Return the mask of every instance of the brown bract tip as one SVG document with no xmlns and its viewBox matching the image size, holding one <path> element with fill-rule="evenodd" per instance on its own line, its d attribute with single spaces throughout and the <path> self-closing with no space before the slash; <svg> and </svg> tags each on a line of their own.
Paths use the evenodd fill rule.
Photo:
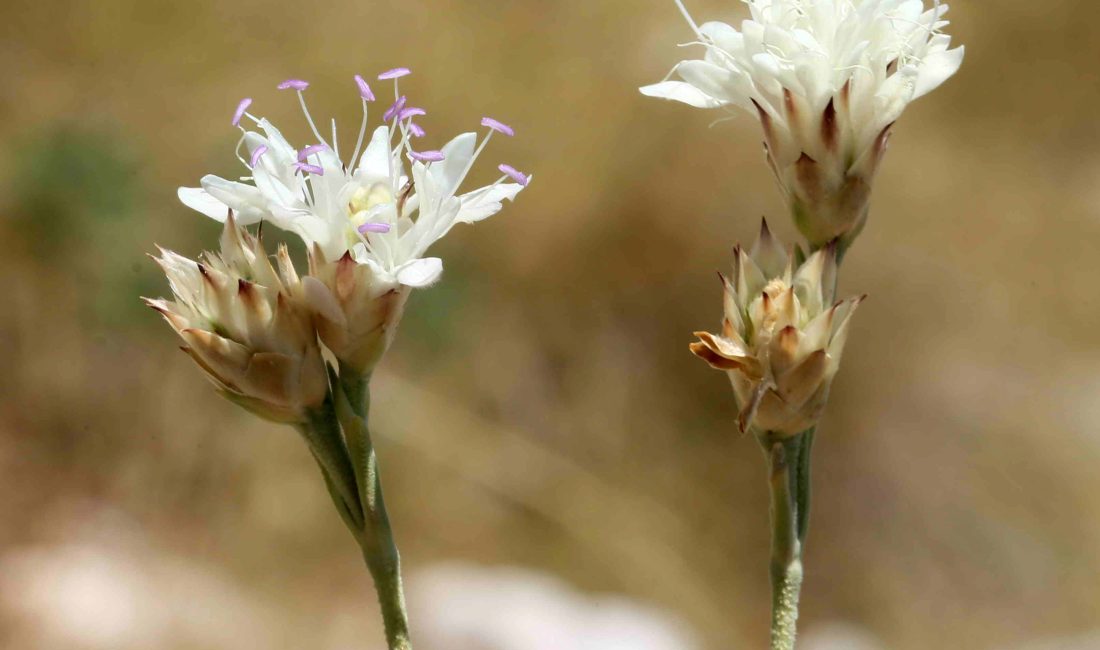
<svg viewBox="0 0 1100 650">
<path fill-rule="evenodd" d="M 784 106 L 789 119 L 793 121 L 797 119 L 798 112 L 793 95 L 787 88 L 783 89 Z"/>
<path fill-rule="evenodd" d="M 762 242 L 769 242 L 772 238 L 772 233 L 771 233 L 765 217 L 762 216 L 761 221 L 761 226 L 760 230 L 759 239 Z"/>
<path fill-rule="evenodd" d="M 831 151 L 836 149 L 838 138 L 838 128 L 834 101 L 831 97 L 822 116 L 821 132 L 822 138 L 827 148 Z"/>
</svg>

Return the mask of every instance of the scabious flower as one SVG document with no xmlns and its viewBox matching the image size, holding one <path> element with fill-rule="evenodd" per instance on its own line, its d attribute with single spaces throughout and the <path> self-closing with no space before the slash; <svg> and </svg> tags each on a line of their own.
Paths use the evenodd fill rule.
<svg viewBox="0 0 1100 650">
<path fill-rule="evenodd" d="M 328 389 L 328 378 L 312 322 L 313 316 L 305 301 L 303 288 L 285 247 L 280 247 L 273 267 L 260 240 L 236 225 L 232 215 L 227 215 L 219 253 L 206 252 L 198 262 L 164 249 L 156 259 L 166 274 L 175 300 L 145 299 L 146 304 L 159 312 L 185 342 L 184 348 L 226 398 L 265 418 L 282 423 L 304 423 L 307 411 L 322 404 Z"/>
<path fill-rule="evenodd" d="M 846 246 L 865 224 L 873 177 L 884 154 L 892 125 L 910 102 L 932 91 L 960 68 L 965 48 L 948 49 L 951 38 L 942 32 L 947 5 L 935 1 L 929 10 L 922 0 L 745 0 L 752 15 L 737 28 L 717 21 L 697 26 L 679 0 L 675 0 L 705 49 L 704 59 L 682 61 L 673 70 L 682 80 L 667 80 L 640 89 L 646 95 L 680 101 L 699 108 L 737 107 L 759 118 L 763 128 L 767 159 L 783 189 L 797 226 L 816 249 L 839 237 Z"/>
<path fill-rule="evenodd" d="M 720 335 L 697 331 L 700 341 L 690 345 L 691 351 L 717 369 L 728 372 L 740 410 L 739 423 L 742 431 L 751 430 L 786 436 L 796 435 L 814 426 L 824 409 L 847 337 L 851 317 L 863 298 L 850 298 L 833 303 L 836 275 L 835 244 L 819 250 L 799 264 L 802 254 L 796 248 L 788 252 L 772 236 L 765 221 L 756 245 L 748 252 L 736 246 L 732 280 L 723 276 L 725 314 Z"/>
<path fill-rule="evenodd" d="M 293 78 L 278 85 L 279 89 L 295 91 L 316 142 L 297 150 L 273 124 L 248 112 L 252 100 L 241 100 L 231 123 L 242 130 L 237 156 L 247 171 L 237 182 L 211 175 L 201 178 L 201 188 L 180 188 L 179 197 L 184 204 L 221 222 L 230 208 L 242 226 L 264 221 L 300 236 L 310 250 L 318 248 L 328 260 L 340 259 L 345 253 L 371 270 L 380 295 L 399 286 L 424 287 L 437 280 L 442 270 L 441 259 L 424 256 L 430 246 L 457 224 L 478 222 L 500 211 L 504 200 L 513 200 L 531 178 L 509 167 L 494 184 L 460 194 L 460 187 L 494 133 L 514 135 L 512 128 L 490 117 L 481 121 L 488 131 L 479 144 L 477 133 L 462 133 L 438 150 L 414 148 L 414 142 L 427 134 L 414 120 L 427 112 L 409 104 L 406 96 L 400 94 L 398 80 L 410 72 L 400 67 L 379 75 L 379 80 L 394 82 L 394 100 L 364 146 L 370 105 L 377 99 L 369 84 L 360 76 L 354 77 L 364 110 L 358 138 L 347 164 L 341 160 L 334 122 L 331 141 L 325 139 L 313 121 L 303 95 L 309 84 Z M 257 132 L 240 125 L 246 119 L 256 124 Z"/>
</svg>

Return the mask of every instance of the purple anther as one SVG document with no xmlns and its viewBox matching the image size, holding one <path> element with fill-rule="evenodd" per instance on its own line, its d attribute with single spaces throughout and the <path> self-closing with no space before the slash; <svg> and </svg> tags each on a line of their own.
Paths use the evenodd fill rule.
<svg viewBox="0 0 1100 650">
<path fill-rule="evenodd" d="M 324 176 L 324 170 L 322 167 L 301 162 L 294 163 L 294 167 L 304 172 L 319 176 Z"/>
<path fill-rule="evenodd" d="M 304 147 L 298 154 L 298 161 L 301 162 L 305 161 L 308 157 L 319 152 L 327 149 L 328 147 L 323 144 L 315 144 Z"/>
<path fill-rule="evenodd" d="M 250 159 L 250 167 L 254 169 L 257 165 L 261 157 L 268 151 L 268 147 L 265 145 L 259 145 L 252 153 Z"/>
<path fill-rule="evenodd" d="M 307 81 L 296 79 L 288 79 L 277 85 L 278 90 L 292 89 L 299 91 L 305 90 L 310 85 Z"/>
<path fill-rule="evenodd" d="M 244 98 L 239 103 L 233 116 L 232 125 L 234 127 L 238 126 L 247 109 L 252 103 L 252 98 Z"/>
<path fill-rule="evenodd" d="M 500 171 L 522 186 L 526 187 L 529 183 L 530 177 L 511 166 L 506 164 L 502 164 L 497 167 Z"/>
<path fill-rule="evenodd" d="M 380 223 L 367 223 L 360 225 L 357 229 L 360 234 L 374 233 L 386 233 L 390 231 L 392 227 L 388 224 Z"/>
<path fill-rule="evenodd" d="M 410 151 L 409 154 L 412 159 L 422 162 L 440 162 L 445 159 L 445 155 L 440 151 L 428 151 L 420 152 Z"/>
<path fill-rule="evenodd" d="M 408 68 L 400 67 L 381 73 L 378 77 L 379 80 L 386 80 L 395 79 L 409 75 L 411 72 Z"/>
<path fill-rule="evenodd" d="M 362 99 L 369 102 L 373 102 L 376 98 L 368 84 L 362 76 L 357 74 L 353 76 L 358 87 Z"/>
<path fill-rule="evenodd" d="M 419 138 L 423 137 L 426 133 L 424 129 L 418 125 L 414 123 L 410 122 L 408 126 L 408 130 L 410 135 L 414 137 Z"/>
<path fill-rule="evenodd" d="M 497 120 L 490 117 L 484 117 L 481 122 L 481 125 L 489 128 L 494 131 L 498 132 L 510 137 L 514 136 L 515 132 L 513 128 Z"/>
<path fill-rule="evenodd" d="M 426 115 L 426 111 L 422 108 L 416 107 L 409 107 L 401 110 L 398 114 L 398 120 L 401 121 L 417 116 L 422 116 Z"/>
<path fill-rule="evenodd" d="M 383 115 L 383 122 L 389 122 L 404 109 L 407 101 L 407 96 L 402 96 L 397 99 Z"/>
</svg>

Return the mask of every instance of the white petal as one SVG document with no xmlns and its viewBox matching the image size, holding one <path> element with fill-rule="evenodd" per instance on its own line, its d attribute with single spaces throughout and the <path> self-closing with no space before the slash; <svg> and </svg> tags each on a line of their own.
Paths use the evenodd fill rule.
<svg viewBox="0 0 1100 650">
<path fill-rule="evenodd" d="M 735 28 L 728 24 L 716 21 L 711 21 L 700 26 L 700 32 L 711 39 L 715 46 L 729 53 L 734 53 L 743 50 L 743 36 Z"/>
<path fill-rule="evenodd" d="M 926 55 L 920 67 L 916 82 L 913 99 L 918 98 L 932 91 L 957 72 L 961 65 L 964 57 L 965 47 L 961 46 L 953 50 L 933 52 Z"/>
<path fill-rule="evenodd" d="M 257 222 L 266 216 L 268 212 L 265 207 L 266 202 L 262 193 L 254 186 L 238 182 L 230 181 L 216 176 L 208 175 L 202 178 L 200 182 L 204 190 L 211 196 L 234 210 L 238 223 L 244 225 Z"/>
<path fill-rule="evenodd" d="M 442 261 L 438 258 L 424 258 L 407 262 L 396 269 L 396 277 L 398 282 L 403 285 L 413 287 L 426 287 L 438 280 L 442 272 Z"/>
<path fill-rule="evenodd" d="M 366 182 L 377 182 L 390 178 L 390 162 L 389 157 L 391 153 L 389 131 L 388 127 L 380 126 L 375 130 L 367 147 L 361 156 L 358 167 L 357 172 L 366 176 Z"/>
<path fill-rule="evenodd" d="M 477 138 L 476 133 L 469 132 L 459 135 L 446 144 L 442 149 L 445 159 L 440 162 L 432 164 L 430 168 L 432 175 L 436 180 L 441 191 L 450 194 L 456 192 L 463 179 L 473 154 Z"/>
<path fill-rule="evenodd" d="M 180 187 L 177 191 L 177 195 L 183 204 L 207 216 L 220 222 L 225 222 L 229 208 L 224 203 L 213 197 L 202 188 L 188 188 Z"/>
<path fill-rule="evenodd" d="M 699 108 L 714 108 L 722 106 L 728 103 L 709 96 L 702 91 L 685 82 L 677 81 L 666 81 L 659 83 L 641 87 L 640 91 L 643 95 L 677 101 Z"/>
<path fill-rule="evenodd" d="M 462 196 L 462 205 L 455 220 L 460 223 L 473 223 L 487 218 L 502 210 L 502 200 L 513 200 L 525 187 L 515 183 L 508 183 L 494 186 L 490 188 L 475 191 Z"/>
</svg>

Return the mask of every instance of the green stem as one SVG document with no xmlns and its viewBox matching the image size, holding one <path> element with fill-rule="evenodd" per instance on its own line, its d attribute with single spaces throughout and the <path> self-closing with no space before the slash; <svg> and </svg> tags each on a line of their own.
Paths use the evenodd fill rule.
<svg viewBox="0 0 1100 650">
<path fill-rule="evenodd" d="M 795 487 L 797 527 L 799 542 L 804 547 L 809 524 L 811 497 L 811 459 L 812 449 L 815 433 L 815 426 L 799 435 L 800 442 L 796 474 Z"/>
<path fill-rule="evenodd" d="M 377 459 L 367 424 L 370 404 L 369 379 L 342 365 L 340 369 L 340 394 L 337 399 L 337 410 L 347 439 L 355 476 L 359 489 L 358 500 L 361 505 L 364 524 L 362 532 L 358 537 L 366 564 L 372 576 L 379 600 L 389 650 L 412 650 L 400 568 L 400 556 L 393 534 L 384 500 Z"/>
<path fill-rule="evenodd" d="M 798 615 L 798 603 L 802 580 L 801 545 L 799 539 L 796 494 L 792 487 L 795 481 L 792 477 L 792 469 L 797 472 L 797 463 L 803 440 L 802 434 L 785 440 L 764 434 L 760 440 L 768 459 L 771 502 L 772 542 L 770 571 L 773 597 L 771 638 L 771 650 L 793 650 L 795 646 L 796 626 Z"/>
</svg>

